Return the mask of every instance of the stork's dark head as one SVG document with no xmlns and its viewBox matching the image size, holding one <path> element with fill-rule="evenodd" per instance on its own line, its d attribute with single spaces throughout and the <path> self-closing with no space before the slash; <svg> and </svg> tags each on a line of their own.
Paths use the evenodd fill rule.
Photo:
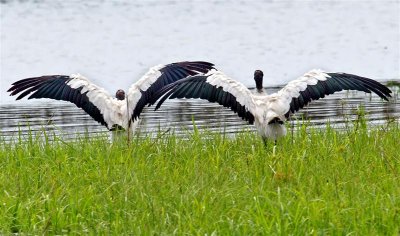
<svg viewBox="0 0 400 236">
<path fill-rule="evenodd" d="M 263 72 L 260 70 L 255 70 L 254 75 L 254 79 L 256 83 L 256 86 L 257 90 L 262 90 L 263 88 Z"/>
<path fill-rule="evenodd" d="M 124 100 L 125 98 L 125 91 L 121 89 L 120 89 L 118 90 L 117 90 L 116 94 L 116 98 L 119 100 Z"/>
</svg>

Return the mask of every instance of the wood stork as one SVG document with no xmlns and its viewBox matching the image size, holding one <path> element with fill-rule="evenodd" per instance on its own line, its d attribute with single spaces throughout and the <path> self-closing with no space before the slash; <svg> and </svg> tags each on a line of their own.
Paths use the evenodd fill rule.
<svg viewBox="0 0 400 236">
<path fill-rule="evenodd" d="M 128 130 L 133 131 L 134 127 L 133 123 L 139 119 L 140 114 L 154 93 L 164 86 L 189 76 L 204 74 L 215 68 L 212 63 L 200 61 L 185 61 L 164 65 L 160 65 L 153 67 L 135 83 L 131 86 L 126 95 L 124 90 L 119 89 L 114 98 L 104 89 L 93 84 L 86 78 L 78 74 L 69 76 L 63 75 L 49 75 L 24 79 L 14 82 L 9 90 L 11 96 L 21 93 L 16 99 L 16 101 L 32 93 L 28 99 L 47 98 L 58 100 L 68 101 L 81 108 L 95 120 L 112 131 L 119 130 Z"/>
<path fill-rule="evenodd" d="M 264 142 L 265 146 L 267 145 L 267 139 L 273 139 L 275 142 L 274 150 L 278 138 L 286 135 L 286 129 L 283 122 L 292 114 L 296 112 L 313 100 L 317 100 L 335 92 L 343 90 L 357 90 L 369 93 L 374 92 L 387 102 L 390 96 L 391 90 L 380 83 L 371 79 L 355 75 L 343 73 L 330 73 L 319 70 L 312 70 L 306 73 L 302 76 L 290 82 L 278 92 L 269 95 L 264 92 L 262 84 L 263 74 L 262 70 L 256 70 L 254 74 L 254 79 L 256 83 L 256 92 L 252 93 L 248 88 L 241 83 L 230 78 L 220 71 L 211 70 L 210 72 L 204 75 L 198 75 L 189 77 L 170 84 L 164 87 L 156 93 L 150 103 L 153 104 L 161 97 L 155 109 L 156 111 L 166 99 L 183 98 L 196 98 L 205 99 L 211 102 L 215 102 L 234 111 L 238 116 L 252 124 L 254 123 Z"/>
</svg>

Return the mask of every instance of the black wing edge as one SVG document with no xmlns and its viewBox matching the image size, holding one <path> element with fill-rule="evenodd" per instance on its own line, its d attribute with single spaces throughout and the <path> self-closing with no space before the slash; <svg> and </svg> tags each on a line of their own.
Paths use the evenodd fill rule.
<svg viewBox="0 0 400 236">
<path fill-rule="evenodd" d="M 314 85 L 310 85 L 303 91 L 301 91 L 299 96 L 293 98 L 290 104 L 290 109 L 285 115 L 287 119 L 291 114 L 293 114 L 313 100 L 317 100 L 338 91 L 347 90 L 355 90 L 362 91 L 368 93 L 374 92 L 376 94 L 381 98 L 387 101 L 391 96 L 392 91 L 384 85 L 374 80 L 367 78 L 351 74 L 343 73 L 326 73 L 331 77 L 324 81 L 319 81 Z"/>
<path fill-rule="evenodd" d="M 15 95 L 20 94 L 15 100 L 19 100 L 31 94 L 27 99 L 51 98 L 50 99 L 66 101 L 73 103 L 78 107 L 81 108 L 95 120 L 108 128 L 103 116 L 98 108 L 93 104 L 92 104 L 87 96 L 87 92 L 82 94 L 81 93 L 82 87 L 80 88 L 74 89 L 67 85 L 68 82 L 74 78 L 63 75 L 47 75 L 45 76 L 28 78 L 17 81 L 13 83 L 11 87 L 7 92 L 10 92 L 10 97 Z"/>
<path fill-rule="evenodd" d="M 235 113 L 244 120 L 248 121 L 249 125 L 254 123 L 254 118 L 253 114 L 249 112 L 245 106 L 241 104 L 237 101 L 235 96 L 228 92 L 224 91 L 222 87 L 217 87 L 208 83 L 207 80 L 208 76 L 200 75 L 198 76 L 192 76 L 178 81 L 174 83 L 168 85 L 157 91 L 150 102 L 151 105 L 155 103 L 159 99 L 160 99 L 155 108 L 155 110 L 159 109 L 163 102 L 168 98 L 172 99 L 177 98 L 197 98 L 207 100 L 213 103 L 217 103 L 231 109 Z"/>
<path fill-rule="evenodd" d="M 190 76 L 201 74 L 205 74 L 213 69 L 216 70 L 213 63 L 202 61 L 183 61 L 169 64 L 165 66 L 160 70 L 162 74 L 146 91 L 142 91 L 142 95 L 135 107 L 135 108 L 132 114 L 132 120 L 139 118 L 140 114 L 145 106 L 148 105 L 155 93 L 162 88 L 167 85 Z"/>
</svg>

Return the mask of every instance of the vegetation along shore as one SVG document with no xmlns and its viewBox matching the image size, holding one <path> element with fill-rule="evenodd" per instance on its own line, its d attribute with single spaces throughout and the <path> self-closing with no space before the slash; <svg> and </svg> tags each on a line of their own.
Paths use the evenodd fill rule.
<svg viewBox="0 0 400 236">
<path fill-rule="evenodd" d="M 104 232 L 116 234 L 123 233 L 148 234 L 160 233 L 219 234 L 235 233 L 242 234 L 313 234 L 318 233 L 349 234 L 398 234 L 400 218 L 400 160 L 398 147 L 400 134 L 399 122 L 395 120 L 389 121 L 384 125 L 369 127 L 362 116 L 343 130 L 335 129 L 328 124 L 323 130 L 303 124 L 297 126 L 293 136 L 289 135 L 281 139 L 274 156 L 270 148 L 265 149 L 263 142 L 255 132 L 245 131 L 232 137 L 195 129 L 184 137 L 169 133 L 160 133 L 158 137 L 135 138 L 129 147 L 125 142 L 111 144 L 106 136 L 91 138 L 82 137 L 72 141 L 65 141 L 61 138 L 42 133 L 39 139 L 35 134 L 12 141 L 0 141 L 0 205 L 0 234 L 31 233 L 36 234 L 97 233 Z"/>
</svg>

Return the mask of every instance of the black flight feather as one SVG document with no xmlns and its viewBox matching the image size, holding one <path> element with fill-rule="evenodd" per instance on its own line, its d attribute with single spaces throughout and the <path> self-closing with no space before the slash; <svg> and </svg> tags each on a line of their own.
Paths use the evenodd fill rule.
<svg viewBox="0 0 400 236">
<path fill-rule="evenodd" d="M 137 119 L 145 106 L 151 101 L 154 94 L 165 86 L 185 78 L 189 76 L 196 75 L 202 73 L 206 73 L 214 68 L 214 64 L 208 62 L 200 61 L 191 61 L 193 62 L 183 61 L 185 62 L 180 62 L 169 64 L 160 69 L 161 75 L 146 91 L 142 91 L 142 95 L 137 104 L 132 114 L 132 119 Z"/>
<path fill-rule="evenodd" d="M 388 102 L 388 98 L 392 96 L 390 94 L 393 92 L 388 88 L 382 84 L 374 80 L 367 78 L 355 75 L 343 73 L 327 73 L 330 77 L 323 81 L 318 81 L 317 84 L 307 86 L 305 90 L 299 92 L 300 96 L 292 98 L 289 111 L 284 116 L 289 117 L 291 113 L 295 113 L 306 105 L 313 100 L 317 100 L 324 97 L 325 95 L 329 95 L 339 91 L 346 90 L 355 90 L 362 91 L 368 93 L 374 92 L 380 97 Z"/>
<path fill-rule="evenodd" d="M 9 90 L 11 96 L 21 93 L 17 98 L 17 100 L 21 99 L 31 94 L 27 99 L 46 98 L 67 101 L 73 103 L 78 107 L 83 109 L 87 113 L 95 120 L 101 124 L 107 127 L 107 125 L 104 120 L 103 116 L 98 108 L 92 104 L 87 96 L 87 92 L 83 94 L 81 93 L 82 87 L 76 89 L 72 88 L 67 84 L 72 78 L 68 76 L 62 75 L 50 75 L 46 76 L 36 77 L 24 79 L 14 82 Z"/>
<path fill-rule="evenodd" d="M 199 98 L 207 100 L 210 102 L 216 102 L 221 105 L 229 108 L 233 111 L 238 114 L 238 116 L 252 124 L 254 123 L 254 117 L 247 109 L 244 105 L 240 104 L 232 94 L 223 90 L 223 88 L 212 85 L 207 82 L 207 76 L 201 75 L 197 76 L 192 76 L 175 82 L 171 84 L 166 86 L 155 93 L 149 104 L 154 104 L 159 99 L 160 99 L 156 105 L 155 110 L 159 109 L 162 104 L 166 99 L 181 98 Z"/>
</svg>

